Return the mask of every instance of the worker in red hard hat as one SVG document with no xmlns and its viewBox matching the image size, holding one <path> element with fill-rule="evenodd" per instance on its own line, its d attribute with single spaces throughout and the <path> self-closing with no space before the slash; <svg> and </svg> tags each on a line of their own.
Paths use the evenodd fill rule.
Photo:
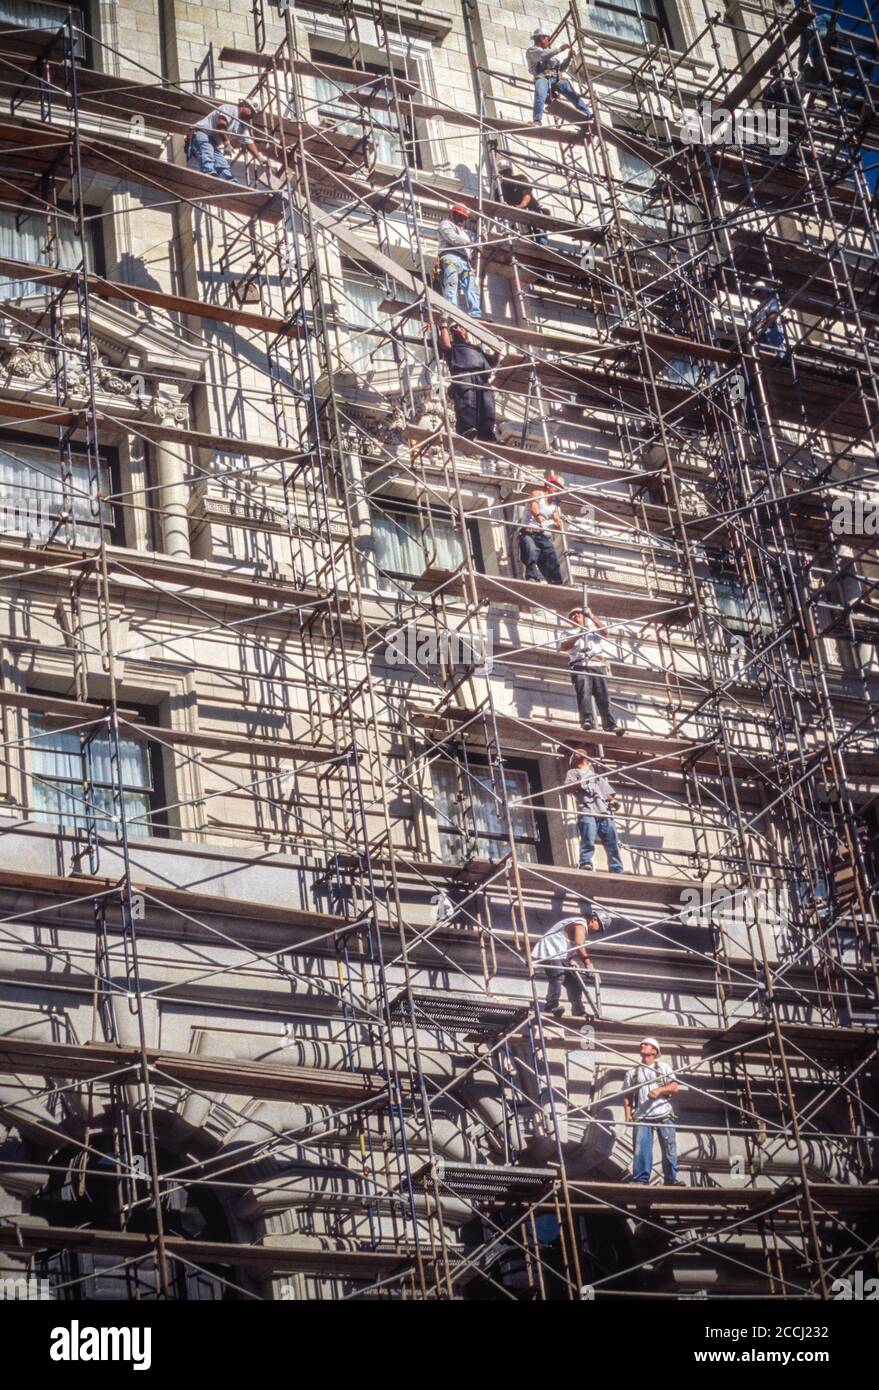
<svg viewBox="0 0 879 1390">
<path fill-rule="evenodd" d="M 451 206 L 446 217 L 440 222 L 438 230 L 438 264 L 441 277 L 442 294 L 449 303 L 457 307 L 460 294 L 466 312 L 476 319 L 483 317 L 478 285 L 473 274 L 472 257 L 472 238 L 465 225 L 470 214 L 467 206 L 457 203 Z"/>
</svg>

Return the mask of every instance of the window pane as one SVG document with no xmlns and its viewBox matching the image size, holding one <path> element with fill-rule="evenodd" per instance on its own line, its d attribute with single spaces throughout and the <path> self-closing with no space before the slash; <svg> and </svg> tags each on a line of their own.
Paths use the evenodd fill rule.
<svg viewBox="0 0 879 1390">
<path fill-rule="evenodd" d="M 51 260 L 48 247 L 49 234 L 48 219 L 42 215 L 19 216 L 12 210 L 0 208 L 0 256 L 49 266 Z M 62 215 L 58 220 L 59 247 L 57 253 L 57 261 L 62 267 L 73 268 L 79 265 L 81 258 L 81 246 L 74 223 Z M 15 281 L 0 277 L 0 299 L 11 298 L 43 292 L 43 285 L 34 281 Z M 87 246 L 86 265 L 91 268 Z"/>
<path fill-rule="evenodd" d="M 487 768 L 471 767 L 469 774 L 457 773 L 453 764 L 440 762 L 432 765 L 431 772 L 443 862 L 449 863 L 462 862 L 475 828 L 476 836 L 476 858 L 500 859 L 509 849 L 509 838 Z M 512 828 L 519 857 L 527 862 L 536 862 L 538 832 L 534 815 L 530 808 L 510 806 Z M 508 802 L 531 796 L 530 778 L 524 770 L 506 770 L 505 779 Z M 459 793 L 459 775 L 463 791 Z"/>
<path fill-rule="evenodd" d="M 321 116 L 332 120 L 338 131 L 355 136 L 363 135 L 363 124 L 356 116 L 357 106 L 340 99 L 341 93 L 356 90 L 361 83 L 337 82 L 327 77 L 317 76 L 315 80 L 315 92 Z M 367 119 L 367 128 L 375 143 L 376 157 L 379 162 L 391 164 L 402 164 L 402 151 L 392 116 L 388 112 L 372 111 L 372 120 Z"/>
<path fill-rule="evenodd" d="M 19 531 L 41 540 L 49 538 L 62 510 L 61 464 L 57 451 L 15 444 L 13 453 L 9 445 L 0 446 L 0 518 L 6 531 Z M 97 544 L 99 539 L 98 518 L 93 514 L 87 462 L 76 457 L 72 464 L 70 481 L 74 544 Z M 108 465 L 101 463 L 101 490 L 108 493 L 112 490 Z M 104 524 L 111 527 L 113 520 L 112 504 L 102 503 Z M 66 528 L 62 527 L 55 538 L 63 542 L 66 538 Z"/>
<path fill-rule="evenodd" d="M 397 592 L 398 585 L 388 576 L 393 575 L 411 581 L 423 574 L 429 563 L 434 567 L 455 570 L 462 564 L 464 559 L 463 545 L 459 535 L 451 524 L 434 520 L 432 533 L 426 526 L 423 537 L 420 520 L 415 514 L 390 512 L 374 514 L 372 521 L 375 563 L 378 570 L 377 585 L 380 592 Z"/>
<path fill-rule="evenodd" d="M 121 738 L 120 743 L 120 759 L 123 784 L 124 788 L 151 789 L 150 763 L 148 745 L 138 740 Z M 116 780 L 111 759 L 111 746 L 109 738 L 102 737 L 91 742 L 88 747 L 90 762 L 91 777 L 94 782 L 112 786 Z"/>
<path fill-rule="evenodd" d="M 0 0 L 0 21 L 30 28 L 57 28 L 64 22 L 66 12 L 64 7 L 38 3 L 34 0 Z M 75 20 L 79 22 L 80 16 L 75 16 Z"/>
<path fill-rule="evenodd" d="M 78 733 L 46 727 L 44 717 L 32 713 L 29 717 L 29 751 L 34 819 L 71 828 L 86 826 L 91 816 L 100 830 L 110 831 L 114 828 L 116 812 L 109 738 L 102 737 L 87 744 L 85 754 Z M 126 822 L 131 834 L 151 833 L 150 794 L 152 787 L 151 766 L 148 745 L 139 741 L 124 738 L 120 744 L 121 771 L 123 779 Z M 91 786 L 83 786 L 86 766 L 90 769 Z"/>
<path fill-rule="evenodd" d="M 659 28 L 653 18 L 656 9 L 653 4 L 640 3 L 636 0 L 629 0 L 629 4 L 622 0 L 612 9 L 601 5 L 600 1 L 589 6 L 587 10 L 590 26 L 596 32 L 638 43 L 656 43 L 659 37 Z"/>
</svg>

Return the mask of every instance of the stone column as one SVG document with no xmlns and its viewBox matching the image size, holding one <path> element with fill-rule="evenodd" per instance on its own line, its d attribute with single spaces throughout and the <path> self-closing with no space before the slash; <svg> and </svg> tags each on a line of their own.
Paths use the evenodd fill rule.
<svg viewBox="0 0 879 1390">
<path fill-rule="evenodd" d="M 158 440 L 153 446 L 160 513 L 161 549 L 172 558 L 190 559 L 191 553 L 188 511 L 188 492 L 182 446 Z M 188 408 L 173 388 L 159 385 L 152 402 L 152 415 L 162 426 L 179 427 L 188 423 Z"/>
</svg>

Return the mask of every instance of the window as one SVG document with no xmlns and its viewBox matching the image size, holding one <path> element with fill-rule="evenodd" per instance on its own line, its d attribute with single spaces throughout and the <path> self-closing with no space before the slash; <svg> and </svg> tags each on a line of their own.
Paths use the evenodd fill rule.
<svg viewBox="0 0 879 1390">
<path fill-rule="evenodd" d="M 65 21 L 68 9 L 77 10 L 76 0 L 72 0 L 71 4 L 57 5 L 30 0 L 0 0 L 0 22 L 35 29 L 52 29 L 60 27 Z M 81 19 L 75 15 L 75 21 L 81 24 Z"/>
<path fill-rule="evenodd" d="M 647 161 L 632 152 L 620 149 L 618 153 L 620 174 L 624 182 L 622 194 L 625 205 L 638 220 L 650 227 L 663 227 L 666 221 L 661 196 L 658 190 L 655 171 Z"/>
<path fill-rule="evenodd" d="M 21 532 L 41 542 L 54 538 L 63 544 L 69 537 L 68 526 L 60 521 L 63 507 L 62 466 L 58 449 L 0 440 L 0 519 L 6 531 Z M 101 502 L 101 516 L 94 515 L 88 465 L 84 456 L 72 455 L 70 483 L 73 525 L 73 544 L 98 545 L 100 537 L 100 519 L 112 532 L 115 519 L 112 504 Z M 109 463 L 101 459 L 100 490 L 105 494 L 112 494 L 112 471 Z"/>
<path fill-rule="evenodd" d="M 594 0 L 587 8 L 590 25 L 595 32 L 641 44 L 657 44 L 663 36 L 668 36 L 668 26 L 662 0 Z"/>
<path fill-rule="evenodd" d="M 458 768 L 453 762 L 439 761 L 432 764 L 431 771 L 443 863 L 462 863 L 469 857 L 493 860 L 502 858 L 509 848 L 509 838 L 486 764 L 470 762 L 469 767 Z M 531 764 L 507 763 L 504 774 L 512 831 L 519 857 L 526 862 L 538 862 L 545 859 L 543 816 L 532 801 L 538 787 L 536 772 Z M 525 798 L 526 805 L 515 805 Z"/>
<path fill-rule="evenodd" d="M 361 137 L 364 130 L 363 121 L 359 118 L 357 105 L 341 99 L 343 93 L 352 91 L 362 84 L 362 78 L 350 82 L 323 75 L 316 75 L 314 79 L 317 114 L 321 119 L 332 121 L 335 129 L 341 133 Z M 392 111 L 374 108 L 367 112 L 366 128 L 374 141 L 376 158 L 380 163 L 398 165 L 403 163 L 403 143 Z M 350 60 L 342 56 L 323 53 L 313 53 L 312 60 L 315 64 L 334 68 L 354 66 Z M 367 71 L 381 76 L 387 69 L 373 63 L 366 63 Z M 397 70 L 396 76 L 405 77 L 405 73 Z"/>
<path fill-rule="evenodd" d="M 339 310 L 340 319 L 351 329 L 345 339 L 345 358 L 350 369 L 361 375 L 394 367 L 395 360 L 390 340 L 375 335 L 375 331 L 381 326 L 384 316 L 378 312 L 378 306 L 386 296 L 379 284 L 358 277 L 343 268 L 343 288 Z M 373 331 L 357 333 L 357 329 Z"/>
<path fill-rule="evenodd" d="M 60 207 L 57 225 L 59 243 L 56 256 L 49 256 L 49 220 L 46 214 L 23 214 L 11 209 L 0 209 L 0 257 L 46 265 L 57 262 L 63 268 L 76 268 L 82 260 L 81 245 L 69 207 Z M 104 269 L 100 246 L 99 222 L 91 219 L 87 224 L 87 235 L 85 249 L 85 265 L 87 270 L 102 273 Z M 37 281 L 15 280 L 0 277 L 0 300 L 45 292 L 45 287 Z"/>
<path fill-rule="evenodd" d="M 59 720 L 32 713 L 29 717 L 29 745 L 33 820 L 69 828 L 83 828 L 93 820 L 98 831 L 112 832 L 116 823 L 115 772 L 110 739 L 107 733 L 51 727 Z M 154 814 L 160 805 L 160 774 L 152 746 L 143 741 L 122 737 L 120 741 L 121 776 L 124 796 L 124 812 L 129 834 L 143 836 L 156 832 L 157 822 Z"/>
<path fill-rule="evenodd" d="M 749 635 L 758 624 L 761 632 L 770 636 L 774 630 L 772 610 L 767 599 L 752 589 L 748 591 L 736 578 L 714 580 L 714 590 L 721 623 L 728 632 L 738 635 Z"/>
<path fill-rule="evenodd" d="M 375 565 L 378 572 L 377 588 L 384 593 L 396 593 L 400 585 L 398 581 L 410 584 L 425 572 L 429 561 L 432 568 L 455 570 L 465 561 L 463 541 L 450 516 L 446 519 L 434 512 L 432 533 L 414 509 L 408 509 L 395 502 L 373 512 L 372 529 Z M 468 523 L 468 533 L 475 562 L 479 565 L 480 553 L 476 523 Z"/>
</svg>

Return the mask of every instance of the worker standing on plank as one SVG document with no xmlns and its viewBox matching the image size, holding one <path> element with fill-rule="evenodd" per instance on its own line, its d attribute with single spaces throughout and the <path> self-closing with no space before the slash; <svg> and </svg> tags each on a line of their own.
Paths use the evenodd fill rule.
<svg viewBox="0 0 879 1390">
<path fill-rule="evenodd" d="M 517 174 L 511 164 L 506 164 L 499 169 L 502 199 L 507 205 L 539 214 L 543 211 L 534 195 L 533 185 L 522 175 Z M 539 230 L 534 233 L 534 242 L 539 245 L 546 245 L 548 240 L 546 233 Z"/>
<path fill-rule="evenodd" d="M 563 97 L 571 101 L 588 121 L 593 117 L 592 108 L 583 96 L 577 91 L 569 80 L 561 76 L 562 70 L 570 60 L 569 56 L 562 61 L 562 54 L 570 54 L 571 44 L 550 48 L 550 35 L 540 26 L 532 35 L 532 45 L 526 51 L 526 61 L 529 72 L 534 79 L 535 89 L 533 116 L 535 124 L 541 125 L 546 105 L 558 97 Z"/>
<path fill-rule="evenodd" d="M 465 330 L 457 324 L 441 327 L 439 334 L 440 350 L 452 377 L 450 392 L 455 412 L 455 429 L 460 436 L 492 442 L 496 441 L 494 392 L 490 385 L 490 374 L 498 359 L 497 354 L 469 341 Z"/>
<path fill-rule="evenodd" d="M 569 669 L 576 698 L 581 727 L 585 730 L 594 730 L 596 706 L 604 731 L 621 734 L 625 731 L 618 725 L 611 712 L 607 680 L 610 669 L 610 654 L 607 641 L 607 625 L 597 622 L 591 613 L 578 606 L 570 611 L 569 617 L 572 625 L 560 643 L 560 651 L 568 655 Z"/>
<path fill-rule="evenodd" d="M 553 496 L 555 488 L 551 482 L 532 486 L 521 517 L 519 536 L 520 559 L 525 568 L 525 579 L 559 585 L 564 583 L 551 531 L 561 529 L 561 513 L 557 502 Z"/>
<path fill-rule="evenodd" d="M 564 792 L 575 794 L 580 842 L 579 869 L 592 870 L 596 843 L 600 838 L 607 856 L 609 873 L 623 873 L 617 828 L 613 814 L 615 803 L 612 787 L 607 778 L 597 772 L 586 749 L 576 749 L 571 755 L 569 770 L 565 778 Z"/>
<path fill-rule="evenodd" d="M 254 139 L 252 123 L 257 113 L 250 101 L 242 100 L 235 104 L 225 103 L 203 117 L 190 131 L 185 146 L 187 158 L 197 160 L 201 172 L 229 181 L 236 181 L 228 162 L 233 150 L 233 141 L 247 150 L 256 161 L 270 165 L 269 157 L 261 152 Z"/>
<path fill-rule="evenodd" d="M 640 1044 L 640 1064 L 625 1075 L 623 1103 L 626 1122 L 633 1126 L 633 1167 L 632 1182 L 648 1184 L 652 1176 L 654 1131 L 658 1137 L 662 1160 L 663 1181 L 666 1186 L 683 1187 L 684 1183 L 678 1179 L 675 1116 L 671 1100 L 679 1088 L 674 1072 L 666 1062 L 659 1061 L 659 1044 L 654 1037 L 645 1037 Z"/>
<path fill-rule="evenodd" d="M 482 318 L 482 313 L 479 289 L 472 272 L 472 248 L 473 240 L 465 226 L 470 210 L 460 203 L 450 206 L 448 216 L 440 222 L 438 230 L 438 257 L 442 278 L 442 295 L 450 303 L 457 308 L 460 291 L 467 313 L 475 318 Z"/>
<path fill-rule="evenodd" d="M 602 934 L 607 916 L 591 906 L 587 914 L 563 918 L 552 925 L 537 941 L 531 954 L 536 967 L 545 969 L 549 977 L 545 1008 L 548 1013 L 560 1012 L 561 988 L 564 983 L 575 1017 L 586 1017 L 584 999 L 586 991 L 580 970 L 594 972 L 586 944 L 588 936 Z"/>
</svg>

